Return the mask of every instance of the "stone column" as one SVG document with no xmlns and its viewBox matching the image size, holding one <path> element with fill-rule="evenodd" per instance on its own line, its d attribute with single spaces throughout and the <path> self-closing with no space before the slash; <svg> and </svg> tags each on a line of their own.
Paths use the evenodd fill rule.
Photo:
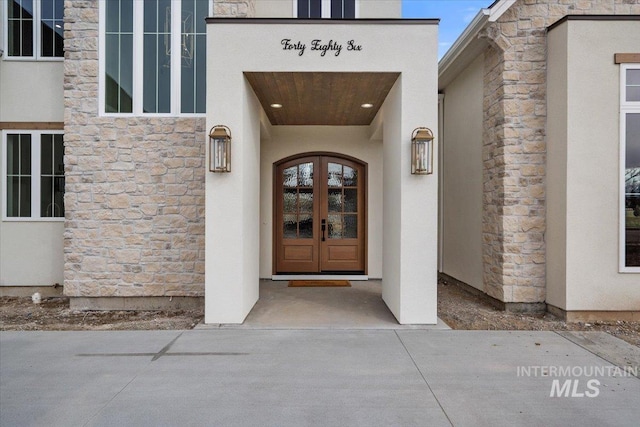
<svg viewBox="0 0 640 427">
<path fill-rule="evenodd" d="M 546 226 L 545 202 L 546 198 L 546 28 L 567 14 L 629 14 L 640 13 L 640 3 L 635 0 L 585 0 L 570 2 L 563 0 L 519 0 L 482 34 L 488 39 L 490 46 L 485 53 L 483 158 L 484 170 L 483 231 L 484 283 L 487 294 L 506 303 L 543 303 L 545 299 L 545 261 L 546 253 L 544 237 Z"/>
</svg>

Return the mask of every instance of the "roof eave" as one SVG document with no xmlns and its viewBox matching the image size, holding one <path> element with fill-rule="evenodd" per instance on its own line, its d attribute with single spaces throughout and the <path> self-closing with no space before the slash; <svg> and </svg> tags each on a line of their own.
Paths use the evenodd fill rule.
<svg viewBox="0 0 640 427">
<path fill-rule="evenodd" d="M 461 34 L 439 62 L 438 66 L 439 78 L 440 81 L 446 81 L 445 76 L 455 62 L 463 55 L 470 45 L 477 44 L 480 32 L 485 29 L 488 24 L 497 21 L 517 0 L 498 0 L 488 8 L 481 9 L 478 13 Z M 456 76 L 448 76 L 451 79 Z"/>
</svg>

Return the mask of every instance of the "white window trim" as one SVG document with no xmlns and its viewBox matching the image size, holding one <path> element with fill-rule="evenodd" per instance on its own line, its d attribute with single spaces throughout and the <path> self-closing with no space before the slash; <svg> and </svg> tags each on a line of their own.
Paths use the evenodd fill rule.
<svg viewBox="0 0 640 427">
<path fill-rule="evenodd" d="M 58 130 L 2 130 L 2 155 L 3 161 L 1 167 L 2 179 L 2 222 L 64 222 L 65 217 L 40 217 L 40 210 L 41 174 L 41 146 L 40 142 L 42 134 L 62 134 L 65 132 Z M 32 208 L 31 213 L 31 217 L 11 217 L 7 216 L 7 175 L 8 167 L 7 144 L 7 134 L 31 134 L 31 204 Z"/>
<path fill-rule="evenodd" d="M 105 111 L 105 83 L 106 21 L 106 2 L 99 1 L 99 40 L 98 44 L 99 58 L 99 116 L 110 117 L 206 117 L 206 113 L 181 113 L 181 76 L 180 55 L 171 55 L 171 113 L 143 113 L 143 91 L 142 78 L 144 70 L 143 58 L 144 34 L 142 30 L 144 15 L 144 1 L 133 1 L 133 23 L 134 28 L 133 41 L 133 77 L 132 94 L 133 100 L 132 113 L 113 113 Z M 171 52 L 180 52 L 181 20 L 177 19 L 171 19 Z M 171 0 L 172 10 L 172 16 L 181 15 L 181 0 Z M 213 12 L 213 4 L 211 0 L 208 3 L 209 17 Z"/>
<path fill-rule="evenodd" d="M 331 0 L 322 0 L 321 7 L 321 19 L 331 19 Z M 298 13 L 297 4 L 298 0 L 292 0 L 292 15 L 294 18 L 298 18 Z M 355 19 L 359 18 L 360 14 L 360 0 L 355 0 Z"/>
<path fill-rule="evenodd" d="M 3 11 L 2 11 L 4 31 L 3 35 L 4 39 L 3 47 L 4 53 L 1 59 L 8 61 L 24 61 L 31 62 L 35 61 L 50 62 L 62 62 L 65 57 L 46 57 L 41 54 L 42 47 L 41 42 L 41 0 L 33 0 L 35 4 L 34 11 L 34 26 L 32 35 L 34 42 L 34 55 L 30 56 L 10 56 L 9 53 L 8 15 L 8 2 L 2 2 Z"/>
<path fill-rule="evenodd" d="M 626 101 L 626 71 L 629 69 L 640 69 L 640 64 L 621 64 L 620 69 L 620 125 L 619 129 L 620 135 L 620 141 L 619 150 L 620 154 L 619 189 L 620 198 L 619 205 L 619 273 L 640 273 L 640 267 L 627 267 L 625 258 L 626 232 L 625 221 L 626 223 L 625 200 L 626 196 L 625 187 L 626 143 L 626 113 L 640 113 L 640 101 L 632 102 Z"/>
</svg>

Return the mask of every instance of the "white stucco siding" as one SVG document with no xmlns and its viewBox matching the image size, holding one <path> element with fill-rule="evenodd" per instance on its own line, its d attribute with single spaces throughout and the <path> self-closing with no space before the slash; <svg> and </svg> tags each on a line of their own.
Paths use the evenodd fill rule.
<svg viewBox="0 0 640 427">
<path fill-rule="evenodd" d="M 0 220 L 0 286 L 47 286 L 63 282 L 63 222 L 31 221 L 4 221 Z M 0 122 L 62 122 L 64 117 L 63 104 L 63 65 L 61 61 L 21 61 L 7 60 L 5 55 L 0 61 Z M 5 145 L 0 148 L 0 172 L 5 175 Z M 5 214 L 6 203 L 4 191 L 0 198 L 0 212 Z M 14 131 L 18 133 L 29 131 Z"/>
<path fill-rule="evenodd" d="M 0 286 L 50 286 L 56 283 L 63 284 L 63 238 L 64 224 L 60 222 L 1 222 L 0 227 Z"/>
<path fill-rule="evenodd" d="M 270 278 L 272 274 L 273 250 L 273 166 L 275 162 L 293 155 L 308 152 L 329 152 L 342 154 L 354 157 L 368 164 L 367 174 L 368 180 L 367 188 L 368 226 L 368 275 L 372 278 L 382 278 L 382 140 L 369 140 L 369 126 L 274 126 L 270 128 L 270 139 L 262 139 L 261 180 L 260 278 Z"/>
<path fill-rule="evenodd" d="M 637 310 L 640 306 L 640 273 L 619 273 L 619 267 L 620 151 L 619 110 L 620 70 L 613 60 L 614 53 L 639 51 L 640 21 L 589 21 L 569 20 L 550 32 L 566 27 L 567 111 L 566 134 L 566 307 L 560 307 L 569 311 L 580 310 Z M 561 206 L 547 221 L 561 220 L 563 210 Z M 554 183 L 549 181 L 547 186 L 551 189 Z M 558 37 L 554 42 L 562 42 L 562 37 Z"/>
<path fill-rule="evenodd" d="M 369 171 L 382 152 L 382 174 L 370 176 L 369 235 L 382 224 L 382 243 L 376 243 L 376 238 L 369 240 L 369 274 L 374 278 L 382 270 L 383 298 L 400 323 L 436 323 L 437 273 L 437 172 L 430 176 L 415 176 L 410 174 L 410 142 L 412 130 L 422 125 L 437 129 L 437 25 L 432 21 L 320 21 L 304 24 L 294 21 L 209 20 L 208 31 L 209 59 L 207 69 L 207 125 L 227 124 L 233 131 L 232 170 L 230 174 L 206 174 L 206 226 L 205 319 L 207 323 L 241 323 L 258 289 L 258 277 L 269 276 L 273 260 L 268 256 L 272 227 L 268 218 L 272 210 L 259 204 L 272 203 L 271 175 L 273 163 L 291 152 L 318 151 L 335 146 L 326 139 L 353 132 L 356 140 L 332 151 L 351 155 L 369 163 Z M 242 72 L 346 72 L 398 72 L 400 76 L 383 106 L 377 124 L 382 123 L 382 150 L 365 152 L 365 144 L 375 144 L 368 135 L 377 133 L 365 126 L 361 129 L 276 129 L 260 125 L 258 118 L 262 113 L 254 99 L 245 95 L 250 90 Z M 309 47 L 314 39 L 342 43 L 345 48 L 340 54 L 322 55 Z M 296 141 L 296 148 L 278 147 L 278 138 L 291 139 L 295 132 L 302 132 L 318 145 Z M 308 44 L 304 54 L 291 50 L 283 50 L 282 39 Z M 383 203 L 382 216 L 372 215 L 373 205 Z M 362 50 L 346 50 L 350 39 L 362 46 Z M 370 197 L 376 187 L 384 189 L 382 196 Z M 262 145 L 256 136 L 259 128 L 264 134 Z"/>
<path fill-rule="evenodd" d="M 482 170 L 483 98 L 484 55 L 480 55 L 444 89 L 444 127 L 440 149 L 444 151 L 443 155 L 442 184 L 443 221 L 442 238 L 442 272 L 483 291 L 482 236 L 482 204 L 483 182 Z"/>
<path fill-rule="evenodd" d="M 63 80 L 64 65 L 62 61 L 31 61 L 9 60 L 4 57 L 0 60 L 0 121 L 15 122 L 25 121 L 34 122 L 60 122 L 64 121 Z"/>
<path fill-rule="evenodd" d="M 399 0 L 356 0 L 356 6 L 357 18 L 361 18 L 365 19 L 372 18 L 401 18 L 402 14 L 402 2 Z"/>
<path fill-rule="evenodd" d="M 567 229 L 567 99 L 568 94 L 567 83 L 567 25 L 562 25 L 548 33 L 547 102 L 547 219 L 546 244 L 547 251 L 546 264 L 546 301 L 553 306 L 566 309 L 567 257 L 566 249 Z"/>
</svg>

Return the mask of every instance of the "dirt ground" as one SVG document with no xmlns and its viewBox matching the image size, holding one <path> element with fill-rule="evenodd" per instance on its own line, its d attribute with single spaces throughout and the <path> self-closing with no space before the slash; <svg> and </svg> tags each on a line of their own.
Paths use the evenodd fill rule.
<svg viewBox="0 0 640 427">
<path fill-rule="evenodd" d="M 33 304 L 30 298 L 6 298 L 0 298 L 0 330 L 151 330 L 174 329 L 178 330 L 191 329 L 203 320 L 203 310 L 181 311 L 176 312 L 154 311 L 135 312 L 121 311 L 102 312 L 96 311 L 75 311 L 69 309 L 68 299 L 62 298 L 46 298 L 39 304 Z M 496 309 L 483 297 L 473 295 L 453 284 L 442 284 L 438 286 L 438 316 L 454 329 L 481 330 L 550 330 L 557 331 L 570 330 L 607 332 L 640 348 L 640 322 L 621 322 L 566 323 L 549 314 L 528 315 L 506 312 Z"/>
<path fill-rule="evenodd" d="M 473 295 L 454 284 L 440 284 L 438 286 L 438 316 L 453 329 L 472 330 L 507 330 L 592 331 L 604 331 L 633 345 L 640 347 L 640 322 L 632 322 L 618 321 L 614 322 L 572 323 L 565 322 L 548 313 L 538 314 L 522 314 L 507 312 L 494 308 L 485 297 Z"/>
</svg>

